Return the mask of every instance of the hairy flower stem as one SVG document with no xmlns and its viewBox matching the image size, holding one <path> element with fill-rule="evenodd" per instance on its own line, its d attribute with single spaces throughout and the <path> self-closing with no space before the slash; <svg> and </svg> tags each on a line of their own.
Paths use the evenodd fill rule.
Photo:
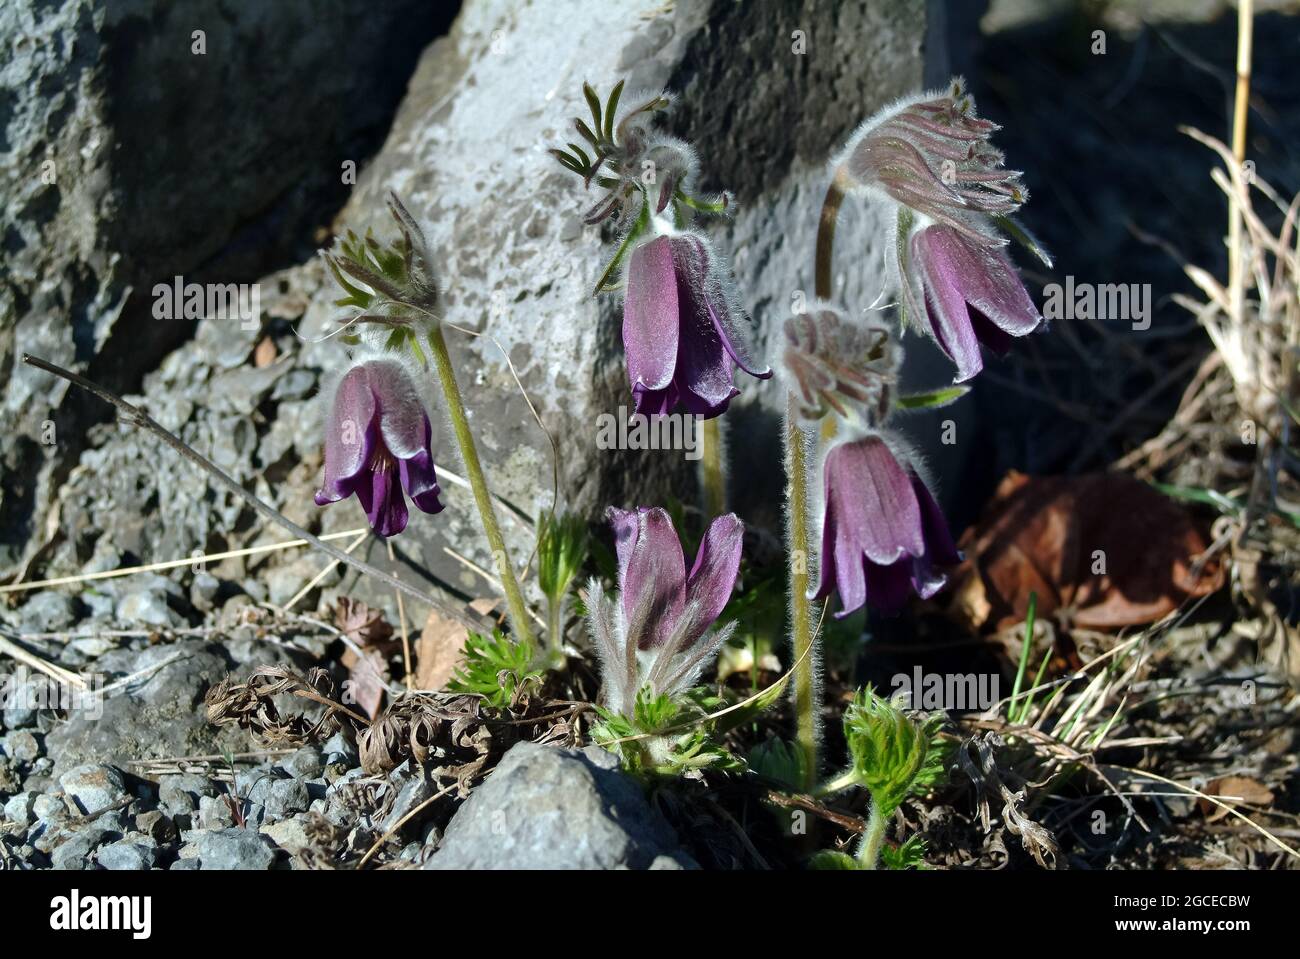
<svg viewBox="0 0 1300 959">
<path fill-rule="evenodd" d="M 449 355 L 444 335 L 440 326 L 434 326 L 428 337 L 450 418 L 498 575 L 504 590 L 511 624 L 516 638 L 531 643 L 533 639 L 529 623 L 527 608 L 498 523 Z"/>
<path fill-rule="evenodd" d="M 796 663 L 794 682 L 794 702 L 797 725 L 796 743 L 803 755 L 804 790 L 811 790 L 815 784 L 818 767 L 818 703 L 816 651 L 813 646 L 811 603 L 808 598 L 809 529 L 808 524 L 808 438 L 798 421 L 795 396 L 791 393 L 787 415 L 786 454 L 788 475 L 790 591 L 793 652 Z"/>
<path fill-rule="evenodd" d="M 797 725 L 796 742 L 804 757 L 805 789 L 810 790 L 815 786 L 818 769 L 818 742 L 817 719 L 820 713 L 816 651 L 813 646 L 811 603 L 808 599 L 809 528 L 808 523 L 808 438 L 799 425 L 796 397 L 792 392 L 788 401 L 786 437 L 786 453 L 789 484 L 789 518 L 791 605 L 793 650 L 797 665 L 794 680 L 794 701 Z M 845 182 L 838 172 L 828 188 L 820 216 L 815 257 L 815 294 L 820 299 L 830 299 L 832 292 L 832 267 L 834 236 L 839 210 L 845 195 Z"/>
<path fill-rule="evenodd" d="M 726 482 L 725 459 L 720 416 L 709 419 L 703 420 L 701 428 L 702 455 L 700 462 L 700 480 L 703 492 L 703 502 L 706 521 L 723 514 L 726 508 Z"/>
<path fill-rule="evenodd" d="M 880 850 L 883 842 L 887 823 L 886 818 L 881 812 L 879 803 L 873 799 L 871 803 L 867 829 L 863 837 L 858 854 L 859 863 L 863 869 L 874 870 L 878 864 Z"/>
<path fill-rule="evenodd" d="M 828 300 L 832 297 L 833 257 L 833 250 L 836 227 L 839 211 L 846 194 L 847 182 L 838 170 L 829 187 L 822 206 L 816 242 L 815 265 L 815 294 L 819 299 Z"/>
</svg>

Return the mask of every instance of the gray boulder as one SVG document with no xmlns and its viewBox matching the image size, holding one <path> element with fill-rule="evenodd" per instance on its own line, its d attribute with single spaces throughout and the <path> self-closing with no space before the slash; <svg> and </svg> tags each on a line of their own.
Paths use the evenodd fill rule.
<svg viewBox="0 0 1300 959">
<path fill-rule="evenodd" d="M 0 181 L 4 241 L 0 246 L 0 396 L 9 426 L 0 437 L 0 576 L 9 575 L 34 552 L 50 497 L 77 458 L 87 423 L 107 416 L 102 404 L 68 392 L 67 385 L 20 363 L 23 350 L 128 387 L 193 332 L 192 321 L 153 319 L 153 286 L 181 274 L 193 282 L 246 282 L 312 250 L 312 230 L 346 197 L 345 162 L 361 165 L 403 91 L 416 55 L 445 25 L 447 10 L 415 0 L 364 6 L 340 0 L 214 5 L 204 0 L 8 0 L 0 6 Z"/>
<path fill-rule="evenodd" d="M 695 863 L 680 848 L 672 828 L 649 806 L 638 783 L 618 770 L 614 756 L 594 746 L 578 752 L 522 742 L 511 748 L 491 775 L 475 789 L 450 822 L 438 850 L 425 864 L 426 869 L 667 869 L 695 868 Z"/>
</svg>

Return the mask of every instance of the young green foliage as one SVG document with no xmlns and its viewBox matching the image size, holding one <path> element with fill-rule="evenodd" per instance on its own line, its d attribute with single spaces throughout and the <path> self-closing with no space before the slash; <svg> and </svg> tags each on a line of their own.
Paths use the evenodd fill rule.
<svg viewBox="0 0 1300 959">
<path fill-rule="evenodd" d="M 569 513 L 558 517 L 549 512 L 543 515 L 538 531 L 538 583 L 548 605 L 548 637 L 551 665 L 558 667 L 564 665 L 565 655 L 563 651 L 564 627 L 571 586 L 586 562 L 589 550 L 589 535 L 587 525 L 581 517 Z"/>
<path fill-rule="evenodd" d="M 740 772 L 745 766 L 717 740 L 708 716 L 721 701 L 701 686 L 678 696 L 659 695 L 647 684 L 638 691 L 630 715 L 596 707 L 601 721 L 592 726 L 593 741 L 618 755 L 624 768 L 633 773 L 673 775 L 706 769 Z"/>
<path fill-rule="evenodd" d="M 502 709 L 509 705 L 519 688 L 540 680 L 541 672 L 534 667 L 535 653 L 532 643 L 526 640 L 513 640 L 497 629 L 491 636 L 471 632 L 465 644 L 463 665 L 459 666 L 447 687 L 454 692 L 478 694 L 483 696 L 486 703 L 494 708 Z"/>
<path fill-rule="evenodd" d="M 882 859 L 887 868 L 917 868 L 923 861 L 924 847 L 916 836 L 891 851 L 882 844 L 889 820 L 906 798 L 924 794 L 944 779 L 951 749 L 941 732 L 944 719 L 942 713 L 911 717 L 901 709 L 899 704 L 878 696 L 869 685 L 858 693 L 844 715 L 844 732 L 852 760 L 851 768 L 820 791 L 825 794 L 856 785 L 866 789 L 871 797 L 871 811 L 867 830 L 859 848 L 856 868 L 874 869 Z M 847 868 L 838 860 L 842 853 L 822 853 L 814 861 L 815 868 Z"/>
</svg>

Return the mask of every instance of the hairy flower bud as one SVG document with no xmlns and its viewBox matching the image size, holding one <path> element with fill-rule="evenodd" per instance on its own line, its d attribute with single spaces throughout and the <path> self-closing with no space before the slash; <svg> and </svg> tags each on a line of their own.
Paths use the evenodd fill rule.
<svg viewBox="0 0 1300 959">
<path fill-rule="evenodd" d="M 798 413 L 806 420 L 817 421 L 832 411 L 843 418 L 856 413 L 884 418 L 890 387 L 895 378 L 898 360 L 898 348 L 888 329 L 877 323 L 846 318 L 831 304 L 816 302 L 805 312 L 785 321 L 782 366 L 790 391 L 799 397 Z"/>
<path fill-rule="evenodd" d="M 674 696 L 689 687 L 731 631 L 710 629 L 732 595 L 740 564 L 744 526 L 733 513 L 718 517 L 711 523 L 688 575 L 681 545 L 668 513 L 660 508 L 642 508 L 632 511 L 610 508 L 609 517 L 615 532 L 620 596 L 617 605 L 606 597 L 597 579 L 592 581 L 587 599 L 593 643 L 603 663 L 605 705 L 614 712 L 629 710 L 639 690 L 649 684 L 656 695 Z"/>
</svg>

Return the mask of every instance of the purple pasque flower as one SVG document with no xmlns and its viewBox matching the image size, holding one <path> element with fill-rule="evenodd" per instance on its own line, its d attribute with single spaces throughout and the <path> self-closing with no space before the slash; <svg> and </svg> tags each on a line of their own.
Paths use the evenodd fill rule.
<svg viewBox="0 0 1300 959">
<path fill-rule="evenodd" d="M 812 598 L 824 599 L 837 590 L 842 608 L 836 618 L 843 618 L 866 604 L 886 614 L 898 613 L 912 593 L 928 599 L 944 586 L 947 577 L 933 567 L 957 564 L 961 559 L 937 503 L 906 457 L 896 453 L 880 433 L 868 433 L 836 443 L 828 452 L 823 463 L 824 509 L 819 587 Z"/>
<path fill-rule="evenodd" d="M 981 344 L 1000 356 L 1008 354 L 1012 339 L 1033 332 L 1044 322 L 1004 250 L 974 241 L 970 237 L 950 227 L 936 224 L 917 231 L 910 240 L 910 268 L 903 280 L 904 295 L 915 303 L 918 290 L 924 306 L 908 311 L 925 321 L 937 344 L 957 366 L 954 382 L 965 382 L 979 373 L 983 366 Z"/>
<path fill-rule="evenodd" d="M 957 77 L 946 91 L 931 92 L 890 106 L 859 128 L 836 162 L 838 173 L 849 186 L 882 194 L 898 207 L 898 237 L 889 254 L 908 321 L 932 337 L 957 366 L 956 382 L 968 381 L 982 369 L 981 344 L 1002 355 L 1008 351 L 1011 339 L 1031 333 L 1044 323 L 1004 250 L 1006 230 L 1050 266 L 1052 261 L 1027 232 L 1010 218 L 1029 199 L 1018 172 L 1004 168 L 1004 155 L 989 143 L 998 126 L 976 115 L 974 101 Z"/>
<path fill-rule="evenodd" d="M 588 594 L 589 622 L 595 646 L 603 665 L 605 704 L 613 711 L 629 710 L 639 689 L 648 684 L 659 694 L 672 696 L 690 687 L 715 651 L 728 638 L 735 624 L 715 630 L 711 628 L 730 598 L 738 575 L 745 526 L 734 513 L 715 518 L 707 531 L 689 573 L 682 548 L 668 512 L 661 508 L 641 508 L 634 510 L 610 509 L 608 515 L 615 532 L 619 591 L 617 602 L 606 596 L 598 580 L 592 579 Z"/>
<path fill-rule="evenodd" d="M 638 413 L 650 415 L 673 412 L 680 404 L 687 412 L 710 418 L 720 415 L 739 391 L 732 381 L 736 367 L 762 380 L 771 376 L 771 370 L 757 358 L 751 347 L 743 313 L 731 295 L 729 273 L 703 237 L 690 231 L 656 236 L 632 251 L 626 268 L 623 337 L 628 372 Z"/>
<path fill-rule="evenodd" d="M 350 368 L 336 388 L 326 427 L 324 481 L 314 500 L 319 507 L 356 494 L 374 531 L 383 538 L 402 532 L 407 525 L 408 513 L 403 490 L 424 513 L 436 513 L 442 510 L 431 451 L 432 430 L 429 417 L 411 373 L 397 359 L 370 359 Z"/>
</svg>

